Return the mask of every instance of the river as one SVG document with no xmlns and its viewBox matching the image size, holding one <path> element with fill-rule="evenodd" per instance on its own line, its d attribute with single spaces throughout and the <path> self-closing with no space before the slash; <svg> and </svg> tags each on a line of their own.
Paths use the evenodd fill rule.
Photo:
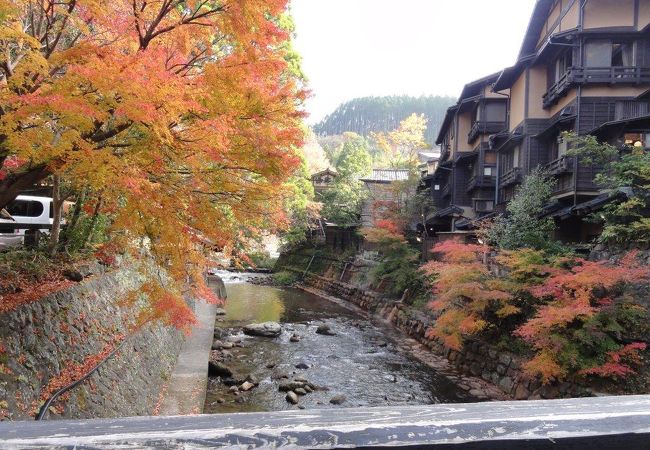
<svg viewBox="0 0 650 450">
<path fill-rule="evenodd" d="M 278 391 L 282 381 L 306 380 L 317 389 L 300 397 L 299 407 L 308 409 L 319 408 L 431 404 L 475 401 L 467 393 L 400 348 L 398 333 L 382 322 L 369 320 L 364 313 L 352 307 L 327 300 L 296 289 L 253 285 L 246 282 L 246 275 L 225 275 L 228 299 L 224 307 L 227 314 L 216 319 L 216 340 L 234 343 L 234 347 L 216 353 L 241 383 L 249 374 L 258 385 L 248 392 L 236 392 L 219 378 L 210 378 L 204 413 L 224 413 L 285 410 L 297 408 L 285 399 L 286 393 Z M 282 323 L 282 333 L 278 338 L 246 337 L 240 329 L 247 324 L 269 321 Z M 317 326 L 327 324 L 336 335 L 330 336 L 315 333 Z M 346 398 L 342 404 L 334 405 L 329 402 L 333 397 Z M 294 334 L 300 337 L 298 342 L 289 341 Z"/>
</svg>

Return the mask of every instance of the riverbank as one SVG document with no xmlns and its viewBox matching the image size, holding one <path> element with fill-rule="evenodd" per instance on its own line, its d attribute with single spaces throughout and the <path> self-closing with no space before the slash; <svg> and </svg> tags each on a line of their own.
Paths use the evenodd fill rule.
<svg viewBox="0 0 650 450">
<path fill-rule="evenodd" d="M 427 332 L 434 318 L 398 301 L 388 299 L 379 293 L 362 289 L 352 284 L 309 273 L 302 281 L 301 288 L 326 298 L 337 298 L 351 303 L 373 315 L 386 321 L 419 344 L 416 354 L 423 356 L 429 353 L 445 359 L 450 366 L 465 377 L 469 377 L 475 381 L 480 380 L 485 387 L 482 394 L 491 399 L 498 400 L 509 398 L 520 400 L 552 399 L 557 398 L 583 397 L 593 395 L 588 389 L 569 383 L 542 385 L 540 381 L 525 376 L 521 369 L 523 361 L 514 354 L 477 341 L 468 341 L 460 352 L 447 348 L 434 338 L 430 338 Z M 478 393 L 475 386 L 457 379 L 461 388 Z"/>
</svg>

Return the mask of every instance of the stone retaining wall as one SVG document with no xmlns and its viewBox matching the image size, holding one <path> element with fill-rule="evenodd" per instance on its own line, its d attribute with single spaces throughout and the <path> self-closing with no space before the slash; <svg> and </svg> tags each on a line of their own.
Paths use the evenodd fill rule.
<svg viewBox="0 0 650 450">
<path fill-rule="evenodd" d="M 173 368 L 184 338 L 178 330 L 157 324 L 146 326 L 135 334 L 129 335 L 136 312 L 134 306 L 119 306 L 119 300 L 142 284 L 141 276 L 132 270 L 118 269 L 108 274 L 96 269 L 95 274 L 70 288 L 50 295 L 37 302 L 24 305 L 13 311 L 0 315 L 0 420 L 31 420 L 50 393 L 87 373 L 86 367 L 91 368 L 125 336 L 130 336 L 121 350 L 86 381 L 54 403 L 50 410 L 49 418 L 86 418 L 151 415 L 159 401 L 163 385 Z"/>
<path fill-rule="evenodd" d="M 381 316 L 409 336 L 417 340 L 435 353 L 445 357 L 462 373 L 479 377 L 497 386 L 504 392 L 516 400 L 531 399 L 548 399 L 586 396 L 591 394 L 587 389 L 568 383 L 542 386 L 540 382 L 525 376 L 521 370 L 522 360 L 512 353 L 500 351 L 488 344 L 476 341 L 468 341 L 460 352 L 449 349 L 436 340 L 427 338 L 427 332 L 434 320 L 432 316 L 408 307 L 400 302 L 388 299 L 376 292 L 365 291 L 347 283 L 326 278 L 316 275 L 310 275 L 303 280 L 304 284 L 336 297 L 350 302 L 367 311 Z"/>
</svg>

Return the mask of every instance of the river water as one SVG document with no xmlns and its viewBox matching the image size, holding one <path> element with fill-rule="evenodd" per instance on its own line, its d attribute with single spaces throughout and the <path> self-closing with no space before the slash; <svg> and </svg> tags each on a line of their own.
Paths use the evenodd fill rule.
<svg viewBox="0 0 650 450">
<path fill-rule="evenodd" d="M 225 307 L 226 315 L 217 319 L 216 328 L 217 339 L 223 342 L 236 342 L 235 347 L 222 351 L 219 356 L 240 382 L 251 374 L 258 386 L 246 392 L 235 393 L 219 378 L 210 378 L 204 413 L 222 413 L 284 410 L 297 408 L 285 400 L 286 393 L 278 391 L 280 383 L 298 378 L 317 386 L 316 391 L 300 397 L 299 406 L 307 409 L 320 408 L 377 406 L 465 402 L 475 400 L 447 379 L 401 350 L 398 345 L 399 336 L 387 325 L 369 320 L 364 313 L 346 305 L 333 302 L 296 289 L 253 285 L 245 282 L 246 275 L 226 275 L 225 279 L 228 297 Z M 276 338 L 248 337 L 240 331 L 246 324 L 273 321 L 282 324 L 282 335 Z M 337 335 L 331 336 L 316 334 L 316 328 L 325 323 Z M 345 400 L 340 406 L 331 404 L 330 400 L 337 396 L 344 396 Z M 300 337 L 300 342 L 289 342 L 294 333 Z"/>
</svg>

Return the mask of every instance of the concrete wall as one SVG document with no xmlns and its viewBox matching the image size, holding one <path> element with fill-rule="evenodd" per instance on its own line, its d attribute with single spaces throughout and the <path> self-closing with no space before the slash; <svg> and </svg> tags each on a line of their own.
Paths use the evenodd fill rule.
<svg viewBox="0 0 650 450">
<path fill-rule="evenodd" d="M 50 393 L 85 374 L 103 354 L 110 352 L 123 337 L 129 335 L 137 311 L 134 306 L 118 305 L 119 300 L 141 285 L 142 279 L 136 272 L 123 269 L 104 274 L 100 273 L 66 290 L 52 294 L 36 302 L 24 305 L 11 312 L 0 315 L 0 419 L 31 420 Z M 161 389 L 172 370 L 184 338 L 178 330 L 158 325 L 148 325 L 130 337 L 120 351 L 85 382 L 53 404 L 49 418 L 83 418 L 152 415 L 159 400 Z"/>
</svg>

